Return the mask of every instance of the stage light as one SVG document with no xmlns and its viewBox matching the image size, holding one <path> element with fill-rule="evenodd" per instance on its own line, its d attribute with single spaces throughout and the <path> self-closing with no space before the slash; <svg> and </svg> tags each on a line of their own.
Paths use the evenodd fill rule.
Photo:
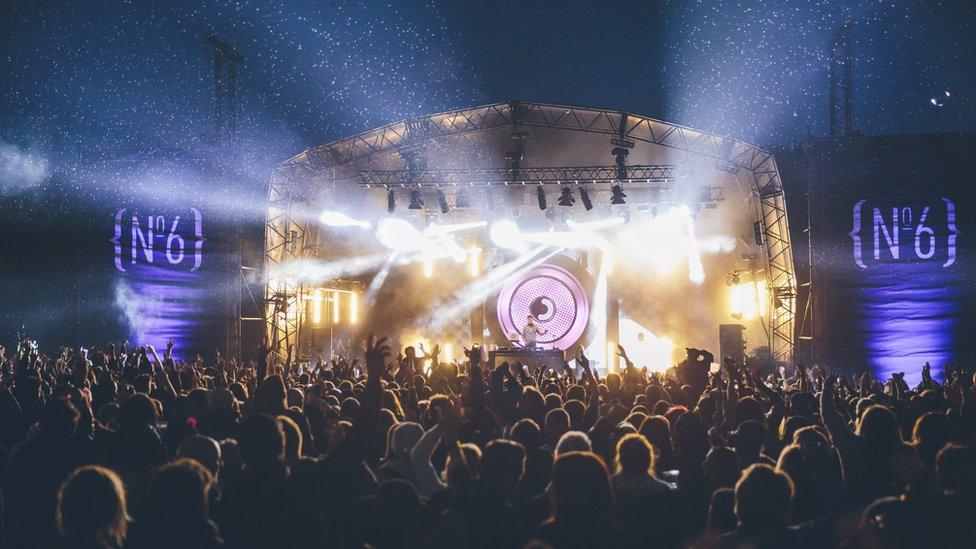
<svg viewBox="0 0 976 549">
<path fill-rule="evenodd" d="M 399 252 L 413 252 L 421 250 L 430 245 L 430 240 L 411 224 L 405 220 L 395 217 L 389 217 L 380 222 L 376 233 L 377 237 L 383 245 L 392 250 Z"/>
<path fill-rule="evenodd" d="M 493 224 L 490 228 L 489 233 L 491 239 L 494 244 L 502 248 L 512 249 L 524 254 L 528 250 L 528 246 L 520 230 L 515 222 L 510 220 L 503 220 Z"/>
<path fill-rule="evenodd" d="M 425 278 L 432 278 L 434 269 L 433 262 L 433 256 L 429 253 L 424 253 L 422 261 L 423 267 L 423 271 Z"/>
<path fill-rule="evenodd" d="M 624 192 L 621 185 L 617 184 L 612 186 L 611 190 L 612 194 L 610 203 L 613 205 L 622 205 L 626 203 L 625 199 L 627 195 Z"/>
<path fill-rule="evenodd" d="M 335 227 L 357 227 L 363 229 L 369 229 L 370 225 L 368 221 L 358 220 L 353 218 L 344 213 L 336 211 L 323 211 L 319 217 L 319 221 L 326 226 Z"/>
<path fill-rule="evenodd" d="M 350 324 L 356 324 L 358 320 L 358 294 L 353 291 L 350 295 Z"/>
<path fill-rule="evenodd" d="M 607 357 L 606 360 L 607 368 L 607 372 L 615 372 L 618 370 L 616 362 L 617 358 L 616 351 L 616 344 L 612 341 L 608 340 L 606 344 Z"/>
<path fill-rule="evenodd" d="M 731 314 L 733 318 L 738 319 L 752 320 L 757 317 L 764 317 L 766 313 L 768 298 L 765 279 L 753 282 L 747 282 L 734 285 L 729 290 Z"/>
<path fill-rule="evenodd" d="M 592 210 L 593 206 L 589 196 L 588 192 L 585 187 L 581 185 L 579 188 L 579 192 L 581 200 L 586 211 Z"/>
<path fill-rule="evenodd" d="M 313 295 L 312 306 L 312 320 L 313 324 L 317 326 L 321 324 L 321 314 L 322 310 L 323 294 L 321 289 L 316 289 Z"/>
<path fill-rule="evenodd" d="M 332 320 L 334 324 L 340 323 L 340 308 L 339 291 L 333 291 L 332 301 L 333 309 L 333 316 Z"/>
<path fill-rule="evenodd" d="M 449 206 L 444 192 L 442 189 L 438 188 L 436 194 L 437 199 L 440 209 L 441 213 L 446 214 L 449 210 Z"/>
<path fill-rule="evenodd" d="M 537 197 L 539 209 L 544 211 L 547 207 L 546 195 L 542 185 L 541 184 L 537 186 Z"/>
<path fill-rule="evenodd" d="M 418 209 L 423 209 L 423 203 L 421 191 L 418 187 L 410 191 L 410 200 L 409 209 L 417 210 Z"/>
<path fill-rule="evenodd" d="M 389 188 L 387 195 L 387 205 L 388 213 L 393 214 L 396 210 L 396 194 L 394 188 Z"/>
<path fill-rule="evenodd" d="M 562 188 L 561 194 L 558 203 L 560 206 L 569 207 L 575 205 L 575 199 L 572 193 L 572 189 L 567 186 Z"/>
<path fill-rule="evenodd" d="M 445 343 L 445 344 L 442 350 L 443 362 L 451 362 L 453 359 L 453 349 L 451 343 Z"/>
</svg>

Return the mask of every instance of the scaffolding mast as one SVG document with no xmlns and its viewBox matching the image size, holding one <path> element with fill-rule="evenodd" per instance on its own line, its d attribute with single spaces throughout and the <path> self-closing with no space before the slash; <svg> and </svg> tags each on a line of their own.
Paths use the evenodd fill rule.
<svg viewBox="0 0 976 549">
<path fill-rule="evenodd" d="M 214 68 L 214 90 L 212 106 L 213 132 L 211 139 L 213 144 L 218 146 L 232 141 L 236 138 L 237 126 L 237 81 L 239 64 L 243 63 L 244 58 L 229 44 L 211 33 L 204 35 L 204 42 L 212 48 Z"/>
<path fill-rule="evenodd" d="M 853 21 L 846 21 L 836 32 L 831 39 L 829 46 L 829 63 L 828 68 L 829 94 L 830 138 L 853 136 L 853 113 L 852 64 L 851 32 L 854 26 Z"/>
</svg>

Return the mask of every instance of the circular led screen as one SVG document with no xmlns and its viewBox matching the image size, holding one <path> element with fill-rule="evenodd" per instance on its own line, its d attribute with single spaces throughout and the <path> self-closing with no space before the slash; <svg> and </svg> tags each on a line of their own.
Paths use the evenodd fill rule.
<svg viewBox="0 0 976 549">
<path fill-rule="evenodd" d="M 510 280 L 500 290 L 497 301 L 497 315 L 500 326 L 505 334 L 520 334 L 527 323 L 527 317 L 531 314 L 547 333 L 538 336 L 538 344 L 545 348 L 569 349 L 579 341 L 588 326 L 589 304 L 582 284 L 570 271 L 556 265 L 545 264 L 521 273 Z"/>
</svg>

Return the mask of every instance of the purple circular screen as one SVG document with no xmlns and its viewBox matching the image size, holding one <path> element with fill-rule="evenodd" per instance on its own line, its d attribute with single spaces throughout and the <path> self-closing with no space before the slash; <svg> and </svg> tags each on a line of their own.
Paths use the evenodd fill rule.
<svg viewBox="0 0 976 549">
<path fill-rule="evenodd" d="M 582 285 L 572 273 L 556 265 L 541 265 L 520 274 L 507 282 L 500 291 L 497 303 L 497 314 L 499 323 L 505 334 L 520 334 L 527 323 L 529 313 L 534 316 L 538 325 L 546 330 L 546 334 L 538 336 L 538 345 L 548 348 L 568 349 L 577 343 L 585 331 L 588 321 L 589 304 Z"/>
</svg>

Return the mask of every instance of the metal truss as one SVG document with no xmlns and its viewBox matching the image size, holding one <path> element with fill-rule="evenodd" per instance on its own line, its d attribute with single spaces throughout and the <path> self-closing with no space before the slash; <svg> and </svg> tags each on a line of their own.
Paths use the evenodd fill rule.
<svg viewBox="0 0 976 549">
<path fill-rule="evenodd" d="M 764 260 L 771 307 L 768 322 L 771 353 L 775 361 L 792 362 L 795 338 L 794 327 L 795 323 L 796 283 L 785 199 L 774 157 L 770 156 L 762 168 L 752 171 L 753 185 L 759 200 L 759 220 L 762 225 Z"/>
<path fill-rule="evenodd" d="M 367 170 L 360 172 L 359 177 L 362 183 L 369 185 L 398 186 L 424 185 L 428 186 L 465 184 L 478 185 L 535 183 L 540 184 L 558 184 L 577 181 L 582 182 L 609 182 L 618 180 L 617 166 L 590 166 L 588 167 L 545 167 L 509 169 L 505 168 L 438 170 L 399 170 L 381 171 Z M 635 165 L 627 167 L 626 180 L 637 182 L 658 183 L 671 182 L 674 178 L 674 165 Z"/>
<path fill-rule="evenodd" d="M 284 359 L 292 349 L 296 351 L 302 328 L 304 313 L 305 288 L 288 275 L 288 265 L 290 261 L 309 257 L 316 247 L 316 243 L 311 241 L 316 233 L 309 231 L 307 216 L 297 214 L 298 210 L 314 203 L 310 198 L 311 185 L 298 181 L 276 169 L 271 180 L 265 229 L 265 302 L 266 346 L 280 359 Z"/>
<path fill-rule="evenodd" d="M 484 182 L 488 184 L 515 181 L 520 183 L 555 181 L 609 181 L 622 179 L 604 172 L 618 167 L 549 168 L 555 172 L 524 175 L 539 168 L 517 168 L 515 180 L 511 169 L 432 171 L 425 166 L 406 166 L 413 152 L 425 142 L 444 140 L 458 142 L 473 134 L 500 128 L 533 126 L 606 135 L 617 142 L 649 143 L 711 160 L 716 168 L 749 181 L 755 198 L 755 219 L 761 223 L 764 241 L 763 258 L 770 298 L 768 321 L 771 352 L 776 360 L 791 362 L 793 353 L 796 285 L 784 195 L 774 157 L 753 145 L 722 136 L 620 111 L 603 110 L 524 102 L 510 102 L 448 112 L 397 122 L 345 139 L 309 149 L 286 161 L 277 168 L 269 193 L 269 207 L 266 246 L 269 266 L 279 271 L 283 262 L 289 258 L 307 257 L 315 244 L 304 240 L 305 229 L 287 214 L 295 204 L 307 205 L 313 181 L 347 181 L 367 185 L 392 185 Z M 280 342 L 294 342 L 301 323 L 297 315 L 280 327 L 269 313 L 269 340 Z M 399 151 L 407 170 L 381 171 L 362 170 L 376 154 Z M 266 296 L 299 294 L 302 290 L 279 281 L 268 285 Z M 281 252 L 290 229 L 299 232 L 298 249 L 292 252 Z M 664 168 L 660 166 L 632 166 L 627 169 Z M 670 169 L 660 177 L 670 178 L 676 175 Z M 588 169 L 597 170 L 598 174 L 582 175 Z M 635 183 L 651 177 L 632 177 Z M 302 307 L 295 306 L 295 315 Z"/>
</svg>

